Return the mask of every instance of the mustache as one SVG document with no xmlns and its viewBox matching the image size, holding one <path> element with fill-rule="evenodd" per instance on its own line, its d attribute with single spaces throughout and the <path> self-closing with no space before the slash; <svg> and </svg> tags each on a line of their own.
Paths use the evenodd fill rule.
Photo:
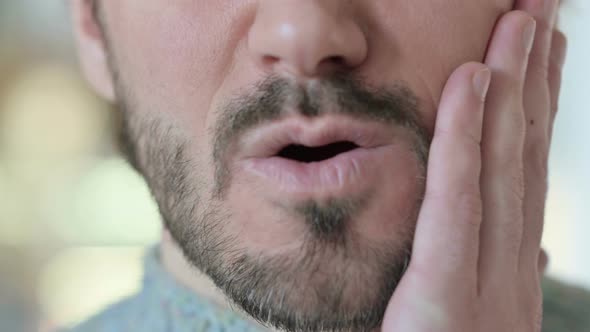
<svg viewBox="0 0 590 332">
<path fill-rule="evenodd" d="M 304 85 L 298 85 L 285 78 L 271 76 L 255 86 L 251 92 L 232 98 L 222 109 L 216 132 L 219 141 L 225 141 L 221 138 L 231 138 L 245 131 L 268 122 L 276 120 L 293 113 L 309 118 L 320 117 L 331 113 L 346 115 L 360 119 L 377 121 L 404 126 L 413 126 L 419 124 L 418 107 L 418 98 L 407 85 L 400 81 L 394 83 L 387 87 L 373 88 L 348 75 L 334 75 L 329 78 L 313 81 Z"/>
<path fill-rule="evenodd" d="M 225 162 L 228 151 L 243 133 L 270 122 L 276 121 L 289 115 L 296 115 L 308 118 L 316 118 L 332 114 L 339 114 L 366 121 L 373 121 L 409 129 L 418 136 L 419 144 L 416 148 L 424 160 L 431 139 L 420 118 L 418 96 L 401 80 L 384 87 L 374 87 L 348 74 L 336 74 L 330 77 L 314 80 L 302 85 L 282 77 L 270 76 L 254 86 L 251 90 L 230 99 L 219 111 L 217 124 L 214 129 L 213 158 L 216 170 L 216 192 L 221 195 L 228 182 L 229 170 Z"/>
</svg>

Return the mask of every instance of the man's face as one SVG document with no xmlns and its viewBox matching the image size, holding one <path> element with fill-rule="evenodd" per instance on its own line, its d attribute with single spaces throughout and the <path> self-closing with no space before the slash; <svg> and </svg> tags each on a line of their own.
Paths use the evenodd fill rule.
<svg viewBox="0 0 590 332">
<path fill-rule="evenodd" d="M 102 1 L 102 24 L 112 80 L 91 79 L 99 91 L 113 90 L 125 121 L 123 140 L 132 162 L 145 177 L 159 205 L 166 226 L 192 263 L 211 277 L 230 298 L 257 319 L 290 330 L 363 330 L 377 327 L 410 256 L 414 228 L 424 189 L 426 160 L 440 94 L 449 74 L 462 63 L 482 60 L 497 17 L 512 6 L 510 0 L 391 1 L 293 0 L 139 1 Z M 86 67 L 98 64 L 85 60 Z"/>
</svg>

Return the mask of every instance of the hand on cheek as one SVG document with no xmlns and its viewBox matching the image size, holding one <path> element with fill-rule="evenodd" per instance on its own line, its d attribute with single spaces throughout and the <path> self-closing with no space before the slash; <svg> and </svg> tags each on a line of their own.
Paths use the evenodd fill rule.
<svg viewBox="0 0 590 332">
<path fill-rule="evenodd" d="M 383 331 L 516 331 L 537 332 L 541 330 L 542 308 L 540 277 L 546 259 L 540 249 L 547 182 L 547 156 L 560 86 L 561 68 L 565 51 L 565 40 L 562 34 L 554 31 L 558 0 L 518 0 L 515 9 L 500 19 L 491 38 L 485 63 L 468 63 L 458 68 L 447 81 L 439 107 L 429 163 L 426 194 L 417 225 L 412 258 L 408 269 L 390 302 L 383 325 Z"/>
</svg>

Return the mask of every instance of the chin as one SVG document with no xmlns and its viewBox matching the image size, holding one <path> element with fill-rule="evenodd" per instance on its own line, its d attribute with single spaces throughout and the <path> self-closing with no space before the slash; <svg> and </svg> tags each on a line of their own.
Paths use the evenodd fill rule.
<svg viewBox="0 0 590 332">
<path fill-rule="evenodd" d="M 379 164 L 366 178 L 366 182 L 330 192 L 321 190 L 305 192 L 282 191 L 283 187 L 270 185 L 248 171 L 236 172 L 222 206 L 229 212 L 224 231 L 232 241 L 232 254 L 225 255 L 221 264 L 223 276 L 214 280 L 230 299 L 255 318 L 262 322 L 290 331 L 298 319 L 309 326 L 309 331 L 317 330 L 318 324 L 355 326 L 357 331 L 377 327 L 388 302 L 404 272 L 409 260 L 418 207 L 423 193 L 419 164 L 411 158 L 397 158 L 397 163 Z M 390 156 L 400 156 L 399 150 L 392 149 Z"/>
</svg>

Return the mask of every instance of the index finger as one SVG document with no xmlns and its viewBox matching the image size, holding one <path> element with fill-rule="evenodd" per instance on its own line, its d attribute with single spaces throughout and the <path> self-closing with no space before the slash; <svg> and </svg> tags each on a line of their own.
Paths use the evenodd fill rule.
<svg viewBox="0 0 590 332">
<path fill-rule="evenodd" d="M 489 85 L 491 72 L 484 64 L 470 63 L 460 67 L 452 74 L 445 87 L 437 115 L 436 127 L 430 153 L 425 197 L 418 219 L 411 262 L 408 268 L 408 272 L 426 273 L 431 274 L 434 270 L 443 282 L 452 283 L 450 279 L 460 277 L 463 283 L 466 277 L 476 284 L 479 241 L 479 229 L 482 218 L 481 212 L 482 208 L 480 189 L 481 151 L 480 147 L 482 132 L 484 101 Z"/>
</svg>

